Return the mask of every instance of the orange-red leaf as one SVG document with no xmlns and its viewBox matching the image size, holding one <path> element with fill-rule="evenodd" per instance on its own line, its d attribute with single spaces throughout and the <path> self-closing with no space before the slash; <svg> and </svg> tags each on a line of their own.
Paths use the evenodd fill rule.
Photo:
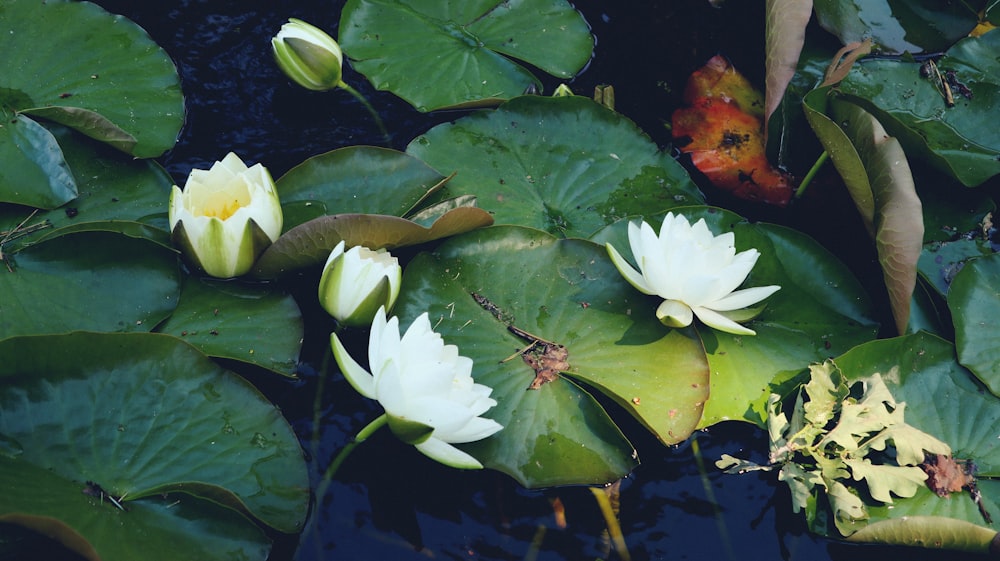
<svg viewBox="0 0 1000 561">
<path fill-rule="evenodd" d="M 685 89 L 684 99 L 690 106 L 676 110 L 672 117 L 672 131 L 680 149 L 690 155 L 693 164 L 717 187 L 744 199 L 761 201 L 779 206 L 787 206 L 793 191 L 789 176 L 771 166 L 766 157 L 763 136 L 762 108 L 763 100 L 758 91 L 721 56 L 715 56 L 703 67 L 692 74 Z"/>
</svg>

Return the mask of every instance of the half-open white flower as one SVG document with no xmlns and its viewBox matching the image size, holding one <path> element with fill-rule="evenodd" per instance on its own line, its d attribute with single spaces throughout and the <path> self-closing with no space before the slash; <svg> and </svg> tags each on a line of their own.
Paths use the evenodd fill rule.
<svg viewBox="0 0 1000 561">
<path fill-rule="evenodd" d="M 369 341 L 368 355 L 371 374 L 359 365 L 348 353 L 336 333 L 331 335 L 331 345 L 337 362 L 349 383 L 362 395 L 379 401 L 385 410 L 390 428 L 401 440 L 410 444 L 429 457 L 449 466 L 468 469 L 483 468 L 482 464 L 472 456 L 452 445 L 480 440 L 504 428 L 498 422 L 479 416 L 498 403 L 489 397 L 492 388 L 474 382 L 471 373 L 473 360 L 458 354 L 457 346 L 444 344 L 442 337 L 432 330 L 427 313 L 420 314 L 401 338 L 397 316 L 387 320 L 384 308 L 380 308 L 373 319 Z"/>
<path fill-rule="evenodd" d="M 361 246 L 355 246 L 345 251 L 345 243 L 342 239 L 331 252 L 322 272 L 318 293 L 321 306 L 341 324 L 351 326 L 366 326 L 371 323 L 380 305 L 390 311 L 399 294 L 402 270 L 396 257 L 384 250 L 374 250 Z"/>
<path fill-rule="evenodd" d="M 638 270 L 632 267 L 610 243 L 606 247 L 612 261 L 627 281 L 643 293 L 664 298 L 655 315 L 667 326 L 678 327 L 690 325 L 695 315 L 709 327 L 734 334 L 755 335 L 754 331 L 736 322 L 750 319 L 754 314 L 746 308 L 763 300 L 781 288 L 775 285 L 736 290 L 746 279 L 761 254 L 754 248 L 736 253 L 733 232 L 714 236 L 702 218 L 693 225 L 682 215 L 670 212 L 665 217 L 658 236 L 647 222 L 628 224 L 628 235 L 632 253 L 638 265 Z"/>
<path fill-rule="evenodd" d="M 259 163 L 249 168 L 236 154 L 230 152 L 223 160 L 215 162 L 209 170 L 194 169 L 190 173 L 183 191 L 176 184 L 171 191 L 168 217 L 173 241 L 194 265 L 213 277 L 226 278 L 242 275 L 249 271 L 260 254 L 280 235 L 283 222 L 282 210 L 272 177 L 266 168 Z"/>
</svg>

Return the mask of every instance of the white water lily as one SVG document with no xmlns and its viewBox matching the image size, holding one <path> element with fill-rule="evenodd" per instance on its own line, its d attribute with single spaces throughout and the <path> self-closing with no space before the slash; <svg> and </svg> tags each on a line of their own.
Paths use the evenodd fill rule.
<svg viewBox="0 0 1000 561">
<path fill-rule="evenodd" d="M 440 335 L 432 330 L 427 312 L 417 317 L 401 338 L 398 317 L 386 319 L 385 308 L 380 308 L 373 319 L 369 341 L 368 355 L 371 374 L 349 355 L 336 333 L 331 335 L 331 345 L 337 362 L 350 384 L 365 397 L 378 400 L 385 410 L 390 429 L 403 441 L 413 445 L 425 455 L 449 466 L 467 469 L 483 468 L 482 464 L 472 456 L 452 445 L 480 440 L 504 428 L 498 422 L 480 416 L 497 403 L 489 396 L 493 389 L 474 382 L 471 375 L 472 359 L 459 355 L 457 346 L 444 344 Z"/>
<path fill-rule="evenodd" d="M 282 25 L 277 35 L 272 38 L 272 49 L 279 67 L 287 76 L 300 85 L 310 90 L 323 91 L 341 86 L 343 57 L 341 48 L 335 40 L 322 30 L 304 21 L 291 17 L 288 22 Z"/>
<path fill-rule="evenodd" d="M 267 169 L 259 163 L 249 168 L 236 154 L 230 152 L 223 160 L 215 162 L 209 170 L 194 169 L 189 174 L 183 191 L 176 185 L 172 187 L 168 216 L 173 241 L 194 265 L 213 277 L 226 278 L 243 275 L 251 269 L 257 258 L 281 233 L 283 221 L 282 211 L 273 179 Z"/>
<path fill-rule="evenodd" d="M 371 323 L 380 305 L 390 311 L 399 293 L 402 271 L 397 259 L 385 250 L 375 251 L 363 246 L 355 246 L 345 252 L 345 241 L 340 241 L 330 254 L 323 270 L 319 285 L 319 299 L 323 308 L 341 324 L 351 326 L 363 326 Z"/>
<path fill-rule="evenodd" d="M 734 234 L 730 232 L 715 236 L 702 218 L 693 225 L 682 215 L 666 214 L 658 236 L 647 222 L 629 224 L 628 235 L 632 253 L 638 263 L 638 270 L 632 267 L 610 243 L 606 248 L 615 265 L 627 281 L 643 293 L 665 298 L 655 313 L 661 322 L 671 327 L 683 327 L 691 324 L 695 315 L 709 327 L 734 334 L 755 335 L 754 331 L 734 321 L 750 319 L 753 311 L 744 309 L 761 301 L 781 288 L 775 285 L 736 290 L 745 280 L 761 255 L 755 248 L 736 253 L 734 245 Z"/>
</svg>

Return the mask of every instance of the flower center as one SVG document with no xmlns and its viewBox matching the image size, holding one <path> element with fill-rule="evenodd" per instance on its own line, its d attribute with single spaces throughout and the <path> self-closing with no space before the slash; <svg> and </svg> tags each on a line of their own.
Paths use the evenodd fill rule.
<svg viewBox="0 0 1000 561">
<path fill-rule="evenodd" d="M 250 196 L 245 184 L 241 180 L 223 188 L 207 193 L 202 202 L 197 208 L 202 216 L 218 218 L 223 221 L 228 219 L 240 209 L 250 204 Z"/>
</svg>

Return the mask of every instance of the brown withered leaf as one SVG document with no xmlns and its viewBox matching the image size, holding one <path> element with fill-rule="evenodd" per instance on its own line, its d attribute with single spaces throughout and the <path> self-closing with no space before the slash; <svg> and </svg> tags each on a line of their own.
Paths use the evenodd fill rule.
<svg viewBox="0 0 1000 561">
<path fill-rule="evenodd" d="M 537 341 L 522 353 L 522 359 L 535 371 L 536 375 L 528 389 L 537 390 L 543 385 L 556 379 L 561 371 L 569 370 L 568 351 L 565 346 Z"/>
<path fill-rule="evenodd" d="M 928 475 L 926 483 L 929 488 L 941 497 L 946 497 L 951 493 L 961 492 L 965 488 L 973 484 L 976 480 L 968 471 L 968 463 L 943 454 L 929 454 L 920 466 Z"/>
</svg>

